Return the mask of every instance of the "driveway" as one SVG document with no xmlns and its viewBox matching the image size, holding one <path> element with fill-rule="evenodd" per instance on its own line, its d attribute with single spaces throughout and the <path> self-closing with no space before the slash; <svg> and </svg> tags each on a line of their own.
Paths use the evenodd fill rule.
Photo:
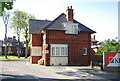
<svg viewBox="0 0 120 81">
<path fill-rule="evenodd" d="M 98 80 L 103 81 L 107 80 L 105 81 L 113 81 L 111 80 L 117 81 L 120 76 L 117 74 L 108 72 L 104 72 L 100 70 L 97 70 L 86 67 L 70 66 L 46 66 L 40 65 L 40 66 L 36 64 L 30 64 L 29 62 L 25 61 L 0 61 L 0 74 L 1 78 L 0 79 L 5 79 L 3 80 L 10 79 L 30 79 L 34 80 L 33 79 L 37 80 L 42 79 L 48 80 L 52 79 L 65 80 L 63 81 L 68 80 L 83 80 L 81 81 L 86 80 L 93 81 Z"/>
</svg>

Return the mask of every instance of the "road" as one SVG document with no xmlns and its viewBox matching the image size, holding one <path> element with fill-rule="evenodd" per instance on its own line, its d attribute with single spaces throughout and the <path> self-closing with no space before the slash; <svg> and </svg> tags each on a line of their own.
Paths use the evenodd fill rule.
<svg viewBox="0 0 120 81">
<path fill-rule="evenodd" d="M 115 79 L 118 79 L 120 76 L 118 78 L 118 74 L 113 73 L 109 73 L 98 70 L 88 68 L 84 69 L 86 68 L 81 68 L 77 66 L 46 66 L 40 65 L 40 66 L 36 64 L 31 64 L 26 61 L 0 61 L 0 77 L 1 75 L 0 79 L 2 80 L 3 79 L 37 79 L 35 80 L 40 79 L 65 79 L 69 80 L 82 79 L 92 79 L 92 80 L 96 79 L 101 81 L 102 80 L 114 79 L 114 81 L 118 81 Z"/>
</svg>

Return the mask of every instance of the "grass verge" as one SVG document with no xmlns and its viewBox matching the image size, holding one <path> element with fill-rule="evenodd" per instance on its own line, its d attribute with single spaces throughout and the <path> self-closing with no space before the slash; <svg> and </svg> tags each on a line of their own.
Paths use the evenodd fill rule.
<svg viewBox="0 0 120 81">
<path fill-rule="evenodd" d="M 28 60 L 24 58 L 26 57 L 22 57 L 18 58 L 17 56 L 8 56 L 7 55 L 8 59 L 5 58 L 5 56 L 0 56 L 0 61 L 10 61 L 23 60 Z"/>
<path fill-rule="evenodd" d="M 99 69 L 100 71 L 101 67 L 99 66 L 93 66 L 94 69 Z"/>
</svg>

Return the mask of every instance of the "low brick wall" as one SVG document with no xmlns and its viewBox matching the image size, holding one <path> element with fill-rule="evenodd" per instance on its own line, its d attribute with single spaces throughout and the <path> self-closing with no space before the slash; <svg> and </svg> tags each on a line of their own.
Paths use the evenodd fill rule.
<svg viewBox="0 0 120 81">
<path fill-rule="evenodd" d="M 39 60 L 43 57 L 41 56 L 31 56 L 30 59 L 30 63 L 37 64 L 38 63 L 38 59 Z"/>
</svg>

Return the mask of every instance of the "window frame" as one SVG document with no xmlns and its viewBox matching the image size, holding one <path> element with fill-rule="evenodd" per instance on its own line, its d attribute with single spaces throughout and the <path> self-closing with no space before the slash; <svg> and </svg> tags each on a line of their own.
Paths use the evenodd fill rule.
<svg viewBox="0 0 120 81">
<path fill-rule="evenodd" d="M 83 55 L 87 55 L 87 48 L 85 47 L 83 47 Z"/>
<path fill-rule="evenodd" d="M 33 46 L 32 49 L 31 56 L 42 56 L 42 47 L 37 46 Z"/>
<path fill-rule="evenodd" d="M 66 44 L 51 44 L 51 50 L 50 55 L 53 56 L 68 56 L 68 45 Z M 59 52 L 59 53 L 58 54 L 58 52 Z"/>
<path fill-rule="evenodd" d="M 78 23 L 72 23 L 68 22 L 70 23 L 63 23 L 65 28 L 66 29 L 65 34 L 78 34 Z"/>
</svg>

